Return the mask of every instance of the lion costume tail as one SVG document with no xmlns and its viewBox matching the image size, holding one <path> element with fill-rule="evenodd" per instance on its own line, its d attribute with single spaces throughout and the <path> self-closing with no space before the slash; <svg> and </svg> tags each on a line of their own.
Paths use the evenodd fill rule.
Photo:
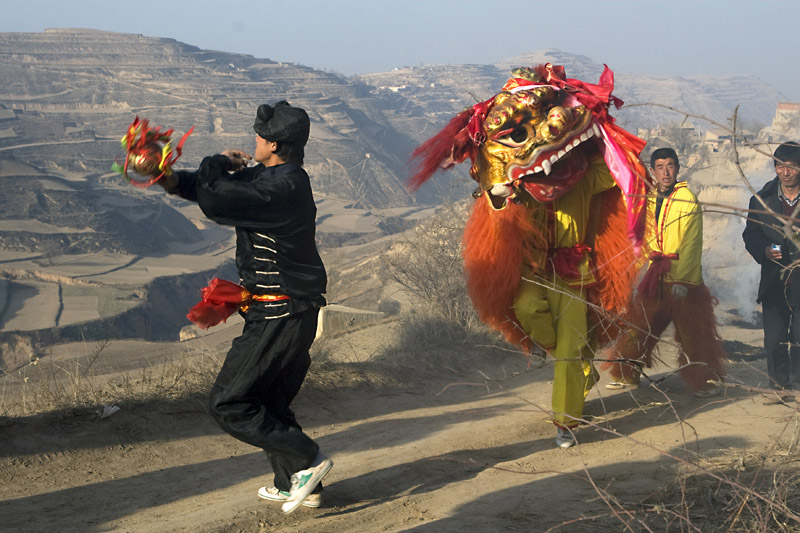
<svg viewBox="0 0 800 533">
<path fill-rule="evenodd" d="M 716 301 L 705 284 L 689 287 L 688 293 L 683 299 L 675 300 L 668 291 L 659 298 L 637 298 L 631 306 L 628 333 L 619 336 L 616 343 L 599 356 L 607 361 L 600 366 L 602 370 L 609 370 L 612 380 L 629 382 L 638 381 L 642 368 L 653 366 L 652 352 L 661 335 L 671 320 L 675 325 L 675 339 L 681 348 L 678 359 L 679 374 L 692 391 L 707 389 L 709 380 L 717 381 L 725 375 L 725 364 L 727 357 L 718 330 L 713 308 Z"/>
</svg>

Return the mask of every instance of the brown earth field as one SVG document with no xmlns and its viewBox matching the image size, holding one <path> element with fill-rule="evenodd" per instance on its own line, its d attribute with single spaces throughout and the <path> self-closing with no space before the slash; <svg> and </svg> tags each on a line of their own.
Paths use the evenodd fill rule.
<svg viewBox="0 0 800 533">
<path fill-rule="evenodd" d="M 794 519 L 798 424 L 797 402 L 770 404 L 766 385 L 761 329 L 728 316 L 720 330 L 731 357 L 724 395 L 709 399 L 694 398 L 670 370 L 676 351 L 669 336 L 659 345 L 660 366 L 649 373 L 654 381 L 632 391 L 607 391 L 607 375 L 589 394 L 576 448 L 559 449 L 554 446 L 554 427 L 548 422 L 552 368 L 498 347 L 468 340 L 412 346 L 399 321 L 386 322 L 317 342 L 311 373 L 293 406 L 299 421 L 336 464 L 324 480 L 324 502 L 319 509 L 302 507 L 286 516 L 277 504 L 258 499 L 257 488 L 272 481 L 265 454 L 222 433 L 207 414 L 202 395 L 188 398 L 121 402 L 117 413 L 102 419 L 94 408 L 67 409 L 31 416 L 0 417 L 0 530 L 19 531 L 364 532 L 389 531 L 446 532 L 481 531 L 792 531 L 800 526 Z M 104 348 L 92 380 L 112 380 L 124 375 L 127 357 L 148 361 L 152 368 L 175 354 L 192 362 L 199 352 L 221 358 L 242 325 L 235 324 L 182 344 L 114 341 Z M 9 373 L 0 385 L 5 405 L 37 390 L 33 378 L 26 384 Z M 88 348 L 78 344 L 55 346 L 50 356 L 65 361 Z"/>
</svg>

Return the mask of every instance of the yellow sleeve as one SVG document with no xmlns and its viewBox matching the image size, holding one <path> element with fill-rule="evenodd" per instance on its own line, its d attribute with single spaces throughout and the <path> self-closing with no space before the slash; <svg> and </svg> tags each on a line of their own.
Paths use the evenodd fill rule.
<svg viewBox="0 0 800 533">
<path fill-rule="evenodd" d="M 616 183 L 602 156 L 599 156 L 589 161 L 589 167 L 586 174 L 585 179 L 589 187 L 588 195 L 594 195 L 617 186 Z"/>
</svg>

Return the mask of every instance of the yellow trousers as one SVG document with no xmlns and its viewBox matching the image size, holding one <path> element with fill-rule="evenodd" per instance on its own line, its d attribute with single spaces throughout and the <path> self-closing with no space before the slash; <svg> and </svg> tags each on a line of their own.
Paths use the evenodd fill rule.
<svg viewBox="0 0 800 533">
<path fill-rule="evenodd" d="M 554 373 L 552 399 L 553 420 L 556 425 L 564 427 L 575 427 L 582 416 L 585 397 L 600 377 L 593 365 L 594 347 L 588 332 L 587 307 L 580 290 L 567 285 L 554 276 L 552 280 L 527 276 L 523 280 L 514 303 L 516 317 L 529 336 L 542 346 L 548 348 L 554 359 Z"/>
</svg>

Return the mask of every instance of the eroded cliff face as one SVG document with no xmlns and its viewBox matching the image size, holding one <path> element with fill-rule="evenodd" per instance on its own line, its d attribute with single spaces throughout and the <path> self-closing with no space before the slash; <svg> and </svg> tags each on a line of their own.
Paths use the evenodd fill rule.
<svg viewBox="0 0 800 533">
<path fill-rule="evenodd" d="M 153 195 L 144 195 L 139 192 L 120 188 L 113 193 L 97 186 L 97 182 L 68 181 L 54 176 L 39 178 L 28 176 L 5 176 L 0 191 L 0 205 L 4 205 L 0 222 L 0 249 L 13 252 L 37 252 L 48 255 L 55 255 L 103 252 L 139 255 L 165 254 L 174 243 L 193 244 L 201 239 L 201 231 L 183 215 Z"/>
<path fill-rule="evenodd" d="M 48 279 L 42 272 L 33 273 L 29 278 L 13 281 L 0 279 L 0 320 L 18 314 L 27 316 L 32 328 L 0 328 L 0 372 L 10 372 L 47 353 L 46 347 L 55 344 L 84 341 L 90 343 L 120 339 L 140 339 L 152 341 L 178 341 L 181 329 L 189 323 L 185 316 L 188 310 L 201 298 L 200 291 L 211 277 L 218 276 L 236 280 L 236 271 L 232 262 L 227 262 L 213 270 L 159 277 L 140 285 L 134 284 L 83 283 L 77 287 L 72 279 Z M 19 305 L 19 289 L 31 293 L 30 298 L 36 298 L 36 293 L 50 293 L 45 305 L 37 305 L 37 323 L 33 323 L 31 310 Z M 86 306 L 86 299 L 92 300 L 93 304 Z"/>
</svg>

